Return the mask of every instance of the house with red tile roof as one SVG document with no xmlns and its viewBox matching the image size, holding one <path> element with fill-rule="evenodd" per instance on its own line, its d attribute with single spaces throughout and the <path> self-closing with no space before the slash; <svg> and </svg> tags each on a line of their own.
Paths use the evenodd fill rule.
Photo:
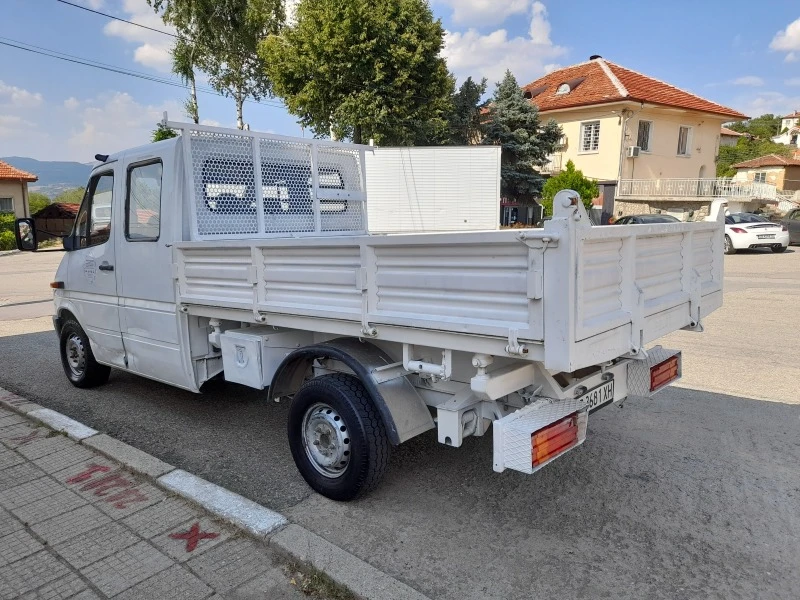
<svg viewBox="0 0 800 600">
<path fill-rule="evenodd" d="M 30 211 L 28 201 L 28 193 L 27 184 L 39 180 L 36 175 L 23 171 L 12 166 L 0 160 L 0 214 L 13 214 L 18 218 L 30 217 Z"/>
<path fill-rule="evenodd" d="M 782 117 L 780 134 L 772 139 L 773 142 L 790 145 L 800 149 L 800 110 L 793 113 Z"/>
<path fill-rule="evenodd" d="M 800 190 L 800 158 L 795 158 L 770 154 L 732 165 L 737 171 L 734 180 L 772 184 L 779 190 L 790 192 Z"/>
<path fill-rule="evenodd" d="M 747 135 L 736 131 L 723 126 L 720 132 L 720 146 L 736 146 L 738 142 L 739 138 L 745 137 Z"/>
<path fill-rule="evenodd" d="M 720 144 L 723 123 L 749 118 L 742 113 L 657 79 L 632 70 L 598 56 L 592 56 L 589 61 L 556 70 L 524 86 L 524 95 L 538 107 L 543 119 L 553 118 L 562 128 L 563 134 L 560 146 L 544 170 L 545 174 L 556 174 L 570 160 L 587 176 L 597 179 L 601 184 L 601 199 L 605 218 L 626 214 L 670 211 L 680 218 L 701 217 L 710 204 L 715 187 L 702 185 L 705 180 L 716 180 L 716 160 Z"/>
</svg>

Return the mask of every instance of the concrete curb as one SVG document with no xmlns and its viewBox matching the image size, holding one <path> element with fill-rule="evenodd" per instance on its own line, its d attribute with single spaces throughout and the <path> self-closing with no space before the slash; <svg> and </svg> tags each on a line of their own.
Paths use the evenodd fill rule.
<svg viewBox="0 0 800 600">
<path fill-rule="evenodd" d="M 226 489 L 180 469 L 55 411 L 43 407 L 0 387 L 0 406 L 51 428 L 121 464 L 129 470 L 148 479 L 156 485 L 193 503 L 215 516 L 232 524 L 265 541 L 281 554 L 322 571 L 337 583 L 351 590 L 356 596 L 365 600 L 427 600 L 426 596 L 301 526 L 291 523 L 282 515 Z"/>
<path fill-rule="evenodd" d="M 0 257 L 12 255 L 20 253 L 20 250 L 11 250 L 7 251 L 0 251 Z"/>
</svg>

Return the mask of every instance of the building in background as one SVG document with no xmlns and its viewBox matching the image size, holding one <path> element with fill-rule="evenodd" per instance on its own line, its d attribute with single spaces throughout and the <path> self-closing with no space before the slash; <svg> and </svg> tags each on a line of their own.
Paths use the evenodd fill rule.
<svg viewBox="0 0 800 600">
<path fill-rule="evenodd" d="M 800 148 L 800 111 L 796 111 L 792 114 L 782 117 L 781 126 L 781 133 L 777 136 L 773 137 L 771 141 Z"/>
<path fill-rule="evenodd" d="M 543 174 L 557 174 L 570 159 L 586 176 L 596 179 L 600 185 L 603 223 L 611 216 L 656 212 L 670 212 L 682 219 L 703 217 L 719 189 L 716 185 L 716 164 L 723 123 L 749 118 L 744 114 L 596 56 L 592 56 L 589 61 L 557 70 L 525 86 L 522 91 L 539 108 L 543 119 L 552 118 L 561 126 L 564 134 L 558 149 L 543 170 Z"/>
<path fill-rule="evenodd" d="M 721 127 L 720 136 L 720 146 L 736 146 L 738 142 L 739 138 L 743 137 L 747 134 L 742 133 L 729 129 L 726 127 Z"/>
<path fill-rule="evenodd" d="M 28 172 L 18 169 L 4 162 L 0 161 L 0 214 L 13 214 L 18 218 L 30 217 L 30 212 L 28 200 L 28 184 L 38 180 L 37 176 Z"/>
</svg>

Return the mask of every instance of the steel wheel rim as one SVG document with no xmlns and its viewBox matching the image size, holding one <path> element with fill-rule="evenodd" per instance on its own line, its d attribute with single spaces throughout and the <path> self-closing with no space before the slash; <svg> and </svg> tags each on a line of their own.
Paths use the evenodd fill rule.
<svg viewBox="0 0 800 600">
<path fill-rule="evenodd" d="M 302 426 L 302 441 L 309 461 L 316 471 L 327 478 L 334 479 L 342 476 L 346 470 L 351 458 L 349 433 L 347 425 L 335 409 L 325 403 L 316 403 L 307 410 L 304 416 Z"/>
<path fill-rule="evenodd" d="M 724 249 L 726 252 L 730 250 L 731 246 L 731 242 L 729 238 L 726 236 L 724 239 Z"/>
<path fill-rule="evenodd" d="M 85 370 L 86 362 L 86 353 L 83 341 L 77 333 L 73 333 L 68 338 L 65 345 L 65 354 L 67 363 L 72 375 L 78 378 L 82 376 Z"/>
</svg>

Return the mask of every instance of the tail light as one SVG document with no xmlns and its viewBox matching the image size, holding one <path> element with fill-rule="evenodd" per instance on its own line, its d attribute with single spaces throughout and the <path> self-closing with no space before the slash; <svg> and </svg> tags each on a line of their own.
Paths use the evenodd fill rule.
<svg viewBox="0 0 800 600">
<path fill-rule="evenodd" d="M 739 233 L 746 233 L 748 232 L 744 229 L 736 227 L 732 227 L 731 230 L 732 232 Z"/>
<path fill-rule="evenodd" d="M 536 467 L 565 452 L 577 444 L 579 436 L 579 413 L 576 412 L 531 434 L 532 456 L 532 466 Z"/>
</svg>

